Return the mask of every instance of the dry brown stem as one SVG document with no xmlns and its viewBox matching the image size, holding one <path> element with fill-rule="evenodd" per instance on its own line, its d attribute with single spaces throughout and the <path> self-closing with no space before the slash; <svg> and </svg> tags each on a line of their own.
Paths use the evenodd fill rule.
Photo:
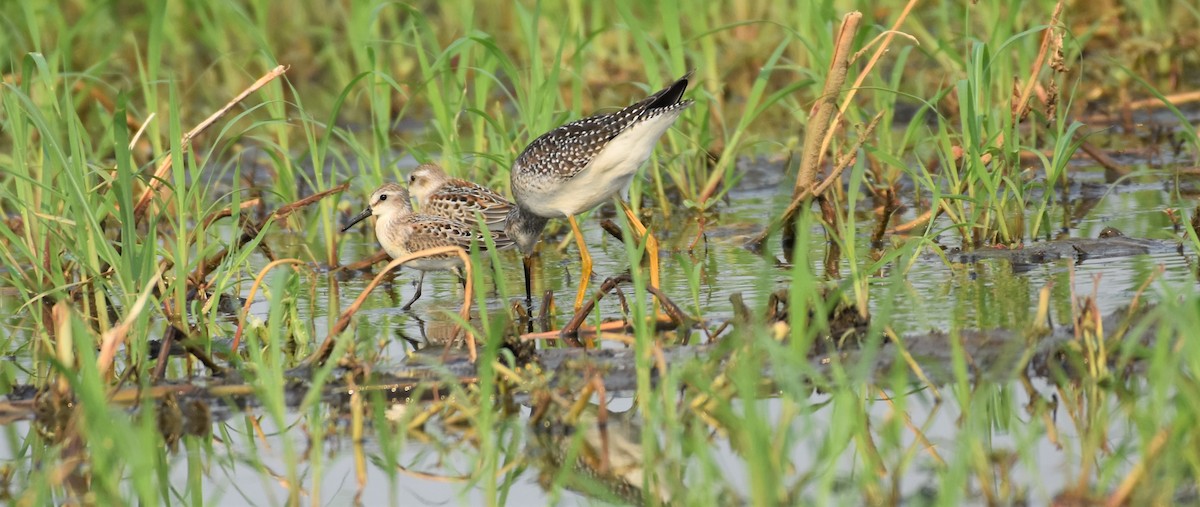
<svg viewBox="0 0 1200 507">
<path fill-rule="evenodd" d="M 306 364 L 313 365 L 324 362 L 332 351 L 336 342 L 336 338 L 347 328 L 352 317 L 364 303 L 367 297 L 382 281 L 385 275 L 395 268 L 416 259 L 451 253 L 455 254 L 462 260 L 465 279 L 464 302 L 460 311 L 460 316 L 464 322 L 469 321 L 473 286 L 472 266 L 470 258 L 466 251 L 456 246 L 447 246 L 418 251 L 394 260 L 385 266 L 368 285 L 350 307 L 341 314 L 326 339 L 309 358 L 304 361 Z M 477 358 L 476 345 L 474 337 L 470 330 L 459 327 L 454 334 L 465 331 L 469 357 L 473 364 Z"/>
<path fill-rule="evenodd" d="M 836 101 L 848 74 L 853 39 L 862 16 L 860 12 L 854 11 L 845 15 L 835 43 L 835 49 L 825 86 L 816 106 L 816 112 L 810 120 L 805 135 L 800 167 L 792 196 L 799 196 L 814 184 L 822 156 L 820 148 L 826 135 L 833 128 L 831 123 L 837 108 Z"/>
<path fill-rule="evenodd" d="M 281 65 L 276 67 L 261 77 L 254 83 L 240 93 L 223 107 L 215 112 L 184 135 L 181 140 L 181 146 L 183 150 L 188 149 L 193 138 L 197 136 L 226 114 L 248 96 L 287 71 L 289 67 Z M 162 184 L 174 161 L 169 153 L 160 163 L 134 208 L 135 219 L 139 221 L 145 216 L 146 211 L 154 195 L 161 195 L 165 200 L 166 194 L 161 191 Z"/>
<path fill-rule="evenodd" d="M 1050 45 L 1054 37 L 1054 28 L 1058 26 L 1060 17 L 1064 7 L 1062 0 L 1058 1 L 1047 28 L 1044 32 L 1038 54 L 1031 69 L 1029 77 L 1021 90 L 1021 92 L 1013 106 L 1013 111 L 1018 114 L 1026 108 L 1037 83 L 1038 75 L 1045 64 Z"/>
<path fill-rule="evenodd" d="M 139 316 L 146 306 L 147 302 L 162 274 L 161 268 L 149 281 L 125 316 L 121 323 L 105 332 L 102 337 L 100 351 L 97 361 L 97 368 L 101 377 L 107 374 L 113 362 L 117 349 L 125 340 L 129 329 Z"/>
</svg>

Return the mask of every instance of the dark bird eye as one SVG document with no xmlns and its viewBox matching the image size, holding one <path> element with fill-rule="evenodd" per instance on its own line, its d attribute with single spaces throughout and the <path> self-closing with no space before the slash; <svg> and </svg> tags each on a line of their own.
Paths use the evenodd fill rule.
<svg viewBox="0 0 1200 507">
<path fill-rule="evenodd" d="M 381 201 L 385 201 L 387 198 L 388 197 L 387 194 L 384 194 L 380 196 L 379 200 Z"/>
</svg>

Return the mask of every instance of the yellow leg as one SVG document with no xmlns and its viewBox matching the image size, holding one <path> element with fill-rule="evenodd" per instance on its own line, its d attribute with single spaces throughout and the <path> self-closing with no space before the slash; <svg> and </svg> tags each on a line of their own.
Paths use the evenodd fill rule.
<svg viewBox="0 0 1200 507">
<path fill-rule="evenodd" d="M 658 245 L 656 238 L 651 234 L 647 234 L 647 229 L 640 221 L 630 207 L 622 200 L 618 198 L 617 200 L 635 231 L 638 236 L 644 239 L 647 253 L 650 261 L 650 285 L 656 289 L 660 287 Z"/>
<path fill-rule="evenodd" d="M 592 260 L 585 244 L 582 232 L 574 216 L 569 216 L 568 219 L 575 237 L 577 246 L 579 250 L 582 267 L 582 274 L 577 292 L 577 296 L 574 305 L 574 309 L 577 313 L 582 306 L 587 290 L 592 269 Z"/>
</svg>

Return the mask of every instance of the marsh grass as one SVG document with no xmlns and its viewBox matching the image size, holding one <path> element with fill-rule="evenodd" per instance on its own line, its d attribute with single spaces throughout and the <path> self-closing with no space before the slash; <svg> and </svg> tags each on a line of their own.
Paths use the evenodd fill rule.
<svg viewBox="0 0 1200 507">
<path fill-rule="evenodd" d="M 6 312 L 0 392 L 31 385 L 39 392 L 37 420 L 7 425 L 0 497 L 19 505 L 218 503 L 260 490 L 270 503 L 298 504 L 329 499 L 320 479 L 339 471 L 326 444 L 345 441 L 358 491 L 389 490 L 363 502 L 398 496 L 406 454 L 463 453 L 472 463 L 460 483 L 490 503 L 507 503 L 535 464 L 524 452 L 535 437 L 519 412 L 547 397 L 586 402 L 598 377 L 515 367 L 512 313 L 489 311 L 454 320 L 482 339 L 476 371 L 468 380 L 450 366 L 440 367 L 437 390 L 421 387 L 398 416 L 383 389 L 365 389 L 389 360 L 386 345 L 408 316 L 360 315 L 334 342 L 329 361 L 294 370 L 333 329 L 345 296 L 336 266 L 350 262 L 339 230 L 346 211 L 382 182 L 402 179 L 410 159 L 440 161 L 452 173 L 504 190 L 510 162 L 531 139 L 563 122 L 623 106 L 694 68 L 696 105 L 665 137 L 630 192 L 634 206 L 651 208 L 658 231 L 698 219 L 727 220 L 745 159 L 794 153 L 827 75 L 839 13 L 826 3 L 676 0 L 649 2 L 306 2 L 287 8 L 272 2 L 152 2 L 143 7 L 70 1 L 58 8 L 13 1 L 2 11 L 0 109 L 0 281 Z M 1056 497 L 1160 505 L 1188 499 L 1196 484 L 1197 350 L 1188 335 L 1200 326 L 1195 280 L 1157 278 L 1137 292 L 1143 303 L 1116 327 L 1102 325 L 1094 296 L 1074 293 L 1075 279 L 1049 290 L 1044 314 L 1074 325 L 1075 338 L 1037 388 L 1024 376 L 989 377 L 969 333 L 955 326 L 945 337 L 945 362 L 931 364 L 902 336 L 925 329 L 894 317 L 921 303 L 906 277 L 941 233 L 951 233 L 964 248 L 1019 244 L 1052 235 L 1078 151 L 1094 130 L 1082 121 L 1085 97 L 1167 97 L 1197 58 L 1179 38 L 1200 25 L 1200 11 L 1184 2 L 1129 3 L 1115 24 L 1138 35 L 1133 43 L 1114 43 L 1107 13 L 1079 7 L 1049 28 L 1056 36 L 1047 57 L 1040 44 L 1055 6 L 1049 2 L 982 2 L 921 4 L 900 29 L 920 43 L 898 39 L 843 112 L 830 153 L 856 146 L 857 127 L 883 116 L 832 195 L 840 207 L 835 224 L 803 212 L 793 229 L 799 246 L 782 264 L 755 274 L 747 314 L 695 359 L 659 364 L 665 341 L 652 327 L 643 248 L 633 241 L 618 246 L 629 265 L 636 434 L 630 437 L 643 469 L 632 486 L 646 503 L 727 504 L 867 503 L 1002 504 Z M 240 349 L 217 362 L 253 392 L 245 413 L 203 425 L 211 435 L 179 434 L 181 402 L 154 390 L 163 380 L 190 384 L 212 372 L 191 357 L 220 355 L 235 326 L 218 303 L 241 297 L 266 263 L 293 258 L 267 272 Z M 686 267 L 671 296 L 700 320 L 731 320 L 701 297 L 721 256 L 679 250 L 661 256 Z M 908 181 L 906 219 L 924 224 L 874 250 L 858 241 L 864 206 L 900 192 Z M 986 326 L 1033 322 L 1032 289 L 1019 280 L 1002 292 L 958 292 Z M 504 274 L 514 258 L 491 249 L 472 252 L 473 278 L 475 308 L 514 297 Z M 836 326 L 831 311 L 850 304 L 871 314 L 858 349 L 814 362 L 814 350 Z M 546 499 L 567 501 L 579 489 L 612 502 L 629 501 L 600 476 L 562 465 L 549 475 Z M 183 134 L 265 71 L 283 63 L 291 68 L 189 144 Z M 856 51 L 879 36 L 902 5 L 858 3 L 871 16 L 854 38 Z M 818 276 L 820 225 L 837 229 L 841 278 Z M 1039 451 L 1047 444 L 1064 448 L 1064 478 L 1043 492 Z M 156 360 L 149 340 L 170 337 L 197 351 L 187 359 Z M 270 210 L 349 182 L 350 189 L 275 220 Z M 1181 108 L 1168 104 L 1190 157 L 1200 155 L 1200 142 Z M 584 430 L 558 443 L 568 464 L 591 457 Z M 213 467 L 258 475 L 213 495 Z M 786 279 L 787 318 L 771 320 L 767 300 Z M 1027 112 L 1012 109 L 1021 89 L 1039 87 Z M 97 358 L 107 342 L 123 344 L 111 364 Z M 149 213 L 138 214 L 138 199 L 154 185 Z M 1064 70 L 1034 63 L 1060 53 Z M 157 182 L 152 172 L 169 156 L 173 163 Z M 1030 332 L 1028 351 L 1045 346 Z M 1026 371 L 1032 352 L 1010 370 Z M 381 469 L 387 486 L 367 479 Z M 127 387 L 140 394 L 116 403 Z M 1185 226 L 1192 250 L 1200 240 Z"/>
</svg>

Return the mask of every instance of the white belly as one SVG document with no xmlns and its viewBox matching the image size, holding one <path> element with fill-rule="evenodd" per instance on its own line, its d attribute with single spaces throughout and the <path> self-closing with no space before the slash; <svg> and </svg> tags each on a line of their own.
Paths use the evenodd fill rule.
<svg viewBox="0 0 1200 507">
<path fill-rule="evenodd" d="M 398 222 L 399 219 L 379 219 L 376 223 L 376 235 L 387 254 L 393 259 L 404 257 L 413 253 L 407 243 L 408 235 L 406 226 Z M 463 261 L 456 255 L 448 256 L 444 254 L 436 257 L 425 257 L 412 260 L 402 266 L 424 271 L 447 270 L 461 265 Z"/>
<path fill-rule="evenodd" d="M 626 189 L 639 167 L 645 163 L 659 139 L 683 111 L 679 110 L 666 113 L 630 128 L 609 142 L 604 149 L 591 160 L 586 168 L 569 180 L 528 197 L 522 203 L 527 209 L 543 217 L 572 216 L 594 208 Z"/>
<path fill-rule="evenodd" d="M 577 215 L 598 206 L 624 190 L 631 182 L 634 172 L 630 172 L 618 178 L 605 177 L 590 169 L 586 170 L 557 188 L 555 192 L 539 196 L 528 207 L 536 214 L 547 217 L 563 217 Z"/>
<path fill-rule="evenodd" d="M 462 265 L 462 261 L 456 256 L 449 258 L 426 258 L 416 259 L 404 264 L 403 266 L 423 271 L 427 271 L 448 270 Z"/>
</svg>

